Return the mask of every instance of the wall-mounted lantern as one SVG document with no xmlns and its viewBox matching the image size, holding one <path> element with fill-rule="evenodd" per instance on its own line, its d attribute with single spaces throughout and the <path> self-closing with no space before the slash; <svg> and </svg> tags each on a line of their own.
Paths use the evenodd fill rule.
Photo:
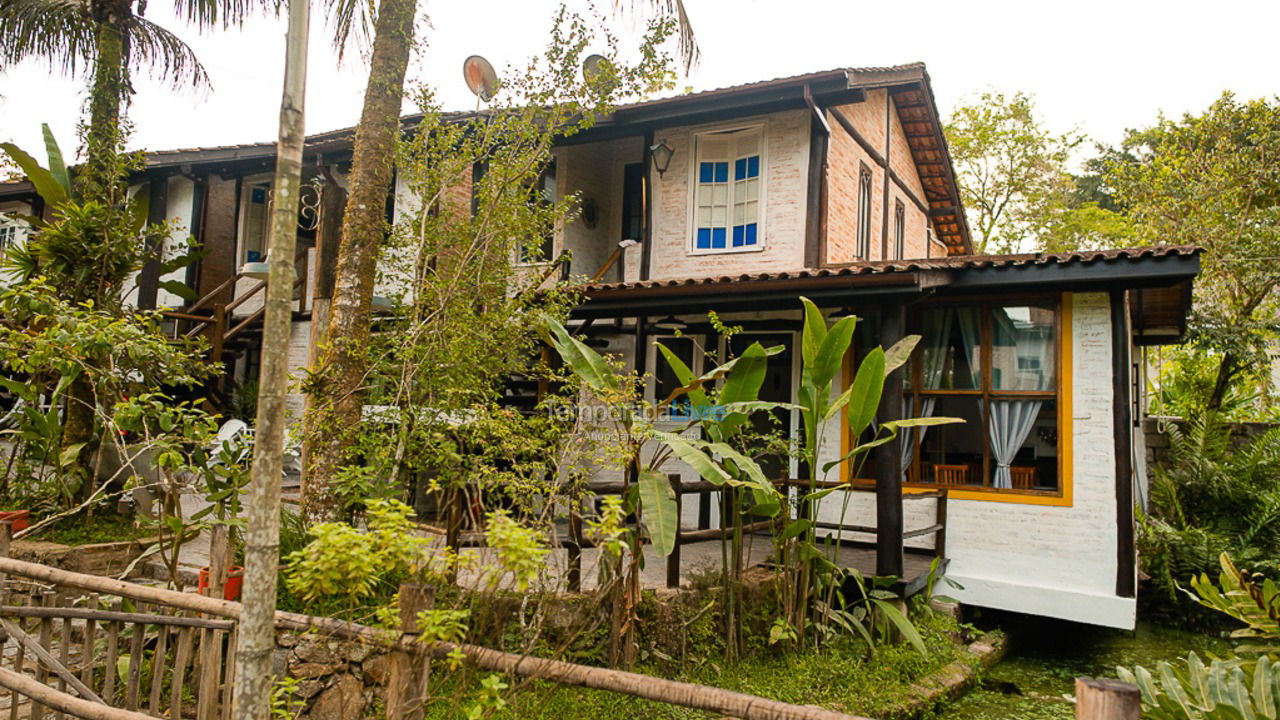
<svg viewBox="0 0 1280 720">
<path fill-rule="evenodd" d="M 668 168 L 675 151 L 667 144 L 665 138 L 660 138 L 658 142 L 649 148 L 654 167 L 659 173 L 661 177 Z"/>
</svg>

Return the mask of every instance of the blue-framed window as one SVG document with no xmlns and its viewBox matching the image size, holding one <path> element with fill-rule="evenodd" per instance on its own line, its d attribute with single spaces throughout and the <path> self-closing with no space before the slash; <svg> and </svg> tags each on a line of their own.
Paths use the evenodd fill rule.
<svg viewBox="0 0 1280 720">
<path fill-rule="evenodd" d="M 762 177 L 761 133 L 759 127 L 733 131 L 712 133 L 699 136 L 697 152 L 695 210 L 693 247 L 694 251 L 747 250 L 759 248 L 764 240 L 760 228 L 760 185 Z"/>
</svg>

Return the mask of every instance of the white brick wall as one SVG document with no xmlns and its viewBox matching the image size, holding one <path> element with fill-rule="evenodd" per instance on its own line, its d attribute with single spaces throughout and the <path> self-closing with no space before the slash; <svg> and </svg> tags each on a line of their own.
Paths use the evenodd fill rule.
<svg viewBox="0 0 1280 720">
<path fill-rule="evenodd" d="M 763 116 L 738 119 L 728 125 L 667 128 L 655 131 L 654 138 L 664 138 L 675 152 L 667 172 L 661 177 L 653 173 L 655 206 L 650 279 L 685 278 L 774 271 L 795 270 L 804 266 L 804 243 L 809 143 L 809 123 L 807 110 L 795 110 Z M 763 250 L 694 255 L 690 252 L 691 230 L 690 221 L 693 137 L 698 132 L 753 124 L 765 122 L 765 209 Z M 627 280 L 638 278 L 629 274 Z"/>
</svg>

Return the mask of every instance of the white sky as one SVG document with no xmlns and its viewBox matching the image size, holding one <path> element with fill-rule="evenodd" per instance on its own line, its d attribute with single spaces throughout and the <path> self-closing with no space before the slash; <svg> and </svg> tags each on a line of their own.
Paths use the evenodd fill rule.
<svg viewBox="0 0 1280 720">
<path fill-rule="evenodd" d="M 1043 118 L 1058 132 L 1078 127 L 1101 141 L 1117 142 L 1125 128 L 1151 123 L 1160 110 L 1172 115 L 1203 109 L 1226 88 L 1246 97 L 1270 96 L 1280 91 L 1276 29 L 1280 22 L 1280 2 L 1227 0 L 1204 2 L 1112 0 L 1030 1 L 871 2 L 867 0 L 685 0 L 702 50 L 701 65 L 678 85 L 706 89 L 843 66 L 878 66 L 925 60 L 944 116 L 959 101 L 986 88 L 1035 93 Z M 175 91 L 139 77 L 130 114 L 136 125 L 135 146 L 154 150 L 274 140 L 282 76 L 284 21 L 259 19 L 243 30 L 197 35 L 166 16 L 168 2 L 151 2 L 149 18 L 177 32 L 193 46 L 213 78 L 211 92 Z M 475 106 L 462 80 L 461 65 L 466 55 L 483 54 L 500 70 L 542 49 L 557 0 L 421 0 L 420 8 L 430 19 L 427 50 L 410 67 L 410 77 L 435 87 L 450 110 Z M 27 62 L 0 74 L 0 140 L 12 139 L 42 158 L 39 123 L 49 121 L 65 150 L 73 143 L 74 128 L 84 101 L 84 80 L 54 76 L 43 63 Z M 358 120 L 365 68 L 355 53 L 339 68 L 321 18 L 314 17 L 307 101 L 307 131 L 313 133 L 353 125 Z M 625 33 L 630 21 L 616 17 L 611 22 Z M 606 13 L 616 0 L 599 0 Z"/>
</svg>

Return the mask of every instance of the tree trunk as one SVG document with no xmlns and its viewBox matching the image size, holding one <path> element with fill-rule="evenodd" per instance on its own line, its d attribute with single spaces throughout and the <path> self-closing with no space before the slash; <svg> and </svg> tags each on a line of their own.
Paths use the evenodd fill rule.
<svg viewBox="0 0 1280 720">
<path fill-rule="evenodd" d="M 94 73 L 89 102 L 89 122 L 85 142 L 85 162 L 81 192 L 87 200 L 106 200 L 99 194 L 110 194 L 110 186 L 122 181 L 115 173 L 113 158 L 119 147 L 119 125 L 120 107 L 124 94 L 124 77 L 125 37 L 119 26 L 130 12 L 126 4 L 112 5 L 98 21 L 96 29 L 96 55 Z"/>
<path fill-rule="evenodd" d="M 310 0 L 290 0 L 284 87 L 280 110 L 278 150 L 274 183 L 275 197 L 268 253 L 269 268 L 252 474 L 247 502 L 246 557 L 239 644 L 236 655 L 233 717 L 237 720 L 268 720 L 271 716 L 270 696 L 272 687 L 276 593 L 279 556 L 280 482 L 282 475 L 286 406 L 290 370 L 288 357 L 294 277 L 297 214 L 300 193 L 302 152 L 305 136 L 304 109 Z"/>
<path fill-rule="evenodd" d="M 108 202 L 113 195 L 111 184 L 120 182 L 114 171 L 113 159 L 118 147 L 120 106 L 124 88 L 124 38 L 117 24 L 128 8 L 113 7 L 98 23 L 96 29 L 96 58 L 89 105 L 90 117 L 85 146 L 86 160 L 82 179 L 76 179 L 84 199 Z M 93 457 L 96 449 L 94 426 L 96 400 L 92 385 L 86 376 L 81 375 L 69 385 L 65 399 L 62 449 L 81 446 L 76 465 L 82 480 L 76 496 L 82 499 L 89 497 L 95 484 Z M 105 297 L 78 297 L 71 299 L 77 302 L 92 300 L 100 307 Z"/>
<path fill-rule="evenodd" d="M 1237 371 L 1235 356 L 1232 352 L 1227 352 L 1222 355 L 1212 390 L 1208 399 L 1206 409 L 1213 411 L 1220 409 L 1223 400 L 1233 378 Z"/>
<path fill-rule="evenodd" d="M 361 119 L 355 137 L 349 195 L 344 215 L 327 339 L 318 367 L 320 378 L 310 402 L 315 409 L 308 417 L 306 434 L 308 466 L 304 468 L 302 495 L 304 517 L 311 522 L 336 519 L 341 507 L 332 487 L 334 478 L 345 461 L 353 431 L 360 423 L 363 400 L 363 378 L 366 368 L 363 353 L 368 338 L 377 258 L 386 228 L 385 207 L 393 172 L 395 150 L 400 130 L 400 112 L 405 75 L 413 42 L 413 22 L 417 0 L 380 0 L 370 71 Z"/>
</svg>

